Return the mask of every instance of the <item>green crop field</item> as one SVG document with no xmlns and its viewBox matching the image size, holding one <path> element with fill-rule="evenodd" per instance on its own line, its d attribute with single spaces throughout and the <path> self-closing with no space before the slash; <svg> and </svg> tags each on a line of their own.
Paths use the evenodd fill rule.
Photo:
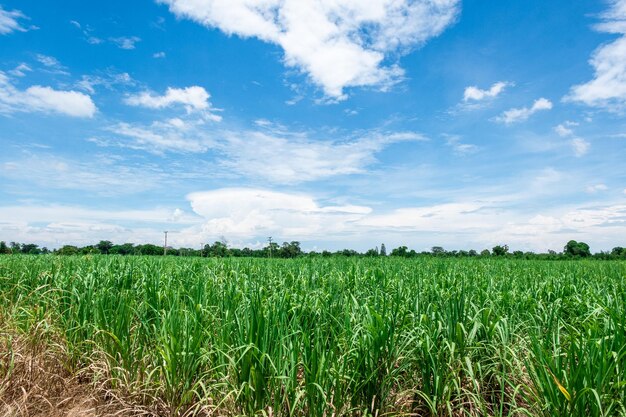
<svg viewBox="0 0 626 417">
<path fill-rule="evenodd" d="M 119 414 L 165 415 L 379 416 L 386 415 L 446 416 L 626 416 L 626 263 L 617 261 L 538 261 L 499 259 L 300 258 L 293 260 L 118 257 L 0 256 L 0 412 L 22 415 L 15 404 L 40 377 L 23 364 L 28 355 L 40 358 L 39 367 L 56 362 L 60 375 L 91 389 L 99 399 L 124 405 Z"/>
</svg>

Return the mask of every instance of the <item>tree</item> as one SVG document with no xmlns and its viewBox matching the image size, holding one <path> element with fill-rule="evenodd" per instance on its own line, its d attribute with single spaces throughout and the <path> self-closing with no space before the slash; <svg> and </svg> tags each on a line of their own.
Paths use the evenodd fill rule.
<svg viewBox="0 0 626 417">
<path fill-rule="evenodd" d="M 134 253 L 134 245 L 131 243 L 125 243 L 121 245 L 114 245 L 110 248 L 109 252 L 110 254 L 123 255 L 129 255 Z"/>
<path fill-rule="evenodd" d="M 205 245 L 204 250 L 208 257 L 224 257 L 228 256 L 228 247 L 224 241 L 215 241 L 213 245 Z"/>
<path fill-rule="evenodd" d="M 378 252 L 377 248 L 375 249 L 370 249 L 366 251 L 364 255 L 370 257 L 377 257 L 379 255 Z"/>
<path fill-rule="evenodd" d="M 113 243 L 107 240 L 102 240 L 96 245 L 95 246 L 100 252 L 102 254 L 109 254 L 110 251 L 114 245 L 113 244 Z"/>
<path fill-rule="evenodd" d="M 492 248 L 492 254 L 495 256 L 505 256 L 508 252 L 509 249 L 507 245 L 496 245 L 496 246 Z"/>
<path fill-rule="evenodd" d="M 381 245 L 380 252 L 380 256 L 385 256 L 387 255 L 386 250 L 385 244 L 383 242 Z"/>
<path fill-rule="evenodd" d="M 408 250 L 407 246 L 401 246 L 397 248 L 396 248 L 391 251 L 390 256 L 407 257 L 408 257 Z"/>
<path fill-rule="evenodd" d="M 66 245 L 58 249 L 56 253 L 59 255 L 74 255 L 78 254 L 79 250 L 78 247 L 71 245 Z"/>
<path fill-rule="evenodd" d="M 21 246 L 21 250 L 20 250 L 22 254 L 34 254 L 32 255 L 40 254 L 40 250 L 37 244 L 22 244 Z"/>
<path fill-rule="evenodd" d="M 621 247 L 617 246 L 619 247 L 614 247 L 611 252 L 611 256 L 617 258 L 626 258 L 626 248 Z M 0 252 L 1 253 L 2 253 L 1 249 Z"/>
<path fill-rule="evenodd" d="M 575 257 L 586 257 L 591 256 L 589 245 L 583 242 L 578 242 L 574 240 L 570 240 L 564 247 L 564 254 L 568 256 Z"/>
<path fill-rule="evenodd" d="M 445 254 L 445 250 L 443 247 L 439 246 L 433 246 L 431 249 L 432 254 L 438 256 L 443 255 Z"/>
<path fill-rule="evenodd" d="M 0 254 L 6 254 L 10 253 L 10 249 L 9 248 L 4 241 L 0 241 Z"/>
<path fill-rule="evenodd" d="M 487 257 L 491 255 L 491 252 L 487 249 L 485 249 L 480 252 L 480 256 L 485 257 Z"/>
<path fill-rule="evenodd" d="M 295 258 L 301 255 L 302 251 L 300 247 L 300 242 L 296 241 L 291 241 L 290 243 L 284 242 L 281 251 L 281 255 L 286 258 Z"/>
</svg>

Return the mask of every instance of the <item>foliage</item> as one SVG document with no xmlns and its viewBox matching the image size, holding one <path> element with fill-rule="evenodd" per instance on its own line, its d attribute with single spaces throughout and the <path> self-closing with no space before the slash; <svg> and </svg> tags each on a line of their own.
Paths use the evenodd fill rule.
<svg viewBox="0 0 626 417">
<path fill-rule="evenodd" d="M 553 262 L 497 257 L 393 257 L 349 258 L 344 256 L 289 259 L 142 257 L 88 255 L 62 257 L 0 256 L 0 333 L 10 325 L 29 334 L 32 327 L 45 328 L 54 343 L 63 343 L 71 359 L 66 368 L 119 396 L 137 401 L 154 415 L 374 416 L 379 415 L 469 416 L 626 416 L 626 286 L 626 262 L 589 260 Z"/>
<path fill-rule="evenodd" d="M 583 242 L 578 242 L 574 240 L 570 240 L 564 247 L 564 254 L 574 257 L 586 257 L 591 256 L 589 245 Z"/>
</svg>

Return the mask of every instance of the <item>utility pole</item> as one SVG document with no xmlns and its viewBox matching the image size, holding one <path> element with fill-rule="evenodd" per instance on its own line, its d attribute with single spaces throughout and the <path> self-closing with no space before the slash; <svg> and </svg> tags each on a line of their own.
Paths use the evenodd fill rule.
<svg viewBox="0 0 626 417">
<path fill-rule="evenodd" d="M 167 255 L 167 239 L 168 231 L 164 231 L 164 256 Z"/>
<path fill-rule="evenodd" d="M 272 236 L 268 237 L 269 247 L 269 257 L 272 258 L 272 237 L 270 237 Z"/>
</svg>

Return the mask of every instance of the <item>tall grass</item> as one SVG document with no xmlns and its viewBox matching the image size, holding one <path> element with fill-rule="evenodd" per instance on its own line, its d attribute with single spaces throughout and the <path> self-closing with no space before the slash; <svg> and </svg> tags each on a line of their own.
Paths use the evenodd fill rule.
<svg viewBox="0 0 626 417">
<path fill-rule="evenodd" d="M 0 331 L 26 333 L 43 322 L 69 353 L 67 367 L 75 372 L 88 369 L 90 381 L 161 415 L 244 415 L 305 416 L 357 415 L 484 416 L 626 416 L 626 263 L 614 262 L 560 262 L 470 259 L 299 259 L 295 260 L 90 257 L 0 256 Z M 0 373 L 8 374 L 11 364 L 0 364 Z"/>
</svg>

